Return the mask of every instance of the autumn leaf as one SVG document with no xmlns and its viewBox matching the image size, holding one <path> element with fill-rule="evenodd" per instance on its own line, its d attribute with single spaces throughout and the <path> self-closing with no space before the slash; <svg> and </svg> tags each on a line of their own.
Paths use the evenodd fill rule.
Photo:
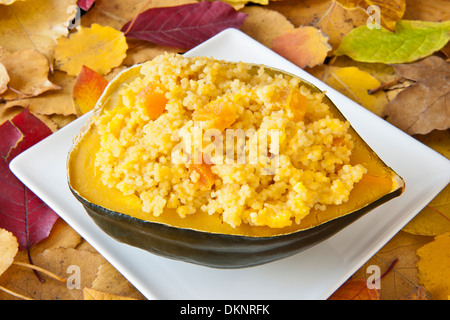
<svg viewBox="0 0 450 320">
<path fill-rule="evenodd" d="M 86 11 L 88 11 L 94 4 L 96 0 L 78 0 L 78 1 L 77 5 L 82 9 Z"/>
<path fill-rule="evenodd" d="M 364 279 L 351 279 L 347 281 L 327 299 L 330 300 L 379 300 L 380 296 L 377 288 L 369 289 L 367 285 L 367 281 Z"/>
<path fill-rule="evenodd" d="M 67 9 L 76 6 L 76 0 L 35 0 L 31 1 L 19 1 L 7 6 L 0 6 L 0 15 L 1 19 L 0 30 L 0 45 L 9 51 L 14 52 L 26 49 L 35 49 L 44 54 L 52 63 L 53 59 L 53 49 L 56 44 L 56 40 L 62 36 L 66 36 L 69 32 L 68 28 L 69 24 L 75 17 L 75 11 Z"/>
<path fill-rule="evenodd" d="M 436 236 L 433 241 L 425 245 L 417 250 L 417 254 L 420 259 L 417 263 L 417 267 L 419 271 L 419 279 L 426 289 L 431 295 L 434 300 L 447 300 L 450 295 L 450 277 L 448 276 L 450 273 L 450 231 L 444 234 Z"/>
<path fill-rule="evenodd" d="M 125 37 L 123 33 L 110 27 L 93 24 L 90 28 L 80 27 L 76 33 L 72 34 L 69 38 L 63 37 L 58 40 L 58 44 L 55 48 L 55 67 L 66 72 L 72 76 L 77 76 L 84 64 L 102 75 L 109 73 L 111 69 L 120 66 L 123 60 L 126 56 L 126 52 L 128 48 Z"/>
<path fill-rule="evenodd" d="M 387 97 L 383 91 L 378 92 L 374 94 L 369 94 L 369 90 L 379 87 L 380 83 L 377 79 L 367 72 L 360 70 L 356 67 L 337 67 L 331 66 L 326 69 L 325 74 L 322 79 L 326 83 L 349 98 L 363 106 L 375 114 L 381 117 L 384 115 L 385 108 L 388 103 Z"/>
<path fill-rule="evenodd" d="M 416 63 L 395 65 L 394 67 L 398 75 L 417 82 L 414 85 L 407 88 L 399 93 L 386 107 L 386 113 L 389 117 L 389 121 L 397 127 L 410 134 L 425 134 L 430 132 L 435 129 L 444 130 L 450 127 L 450 106 L 448 102 L 450 94 L 450 65 L 442 59 L 436 56 L 431 56 Z"/>
<path fill-rule="evenodd" d="M 100 291 L 90 288 L 84 288 L 83 290 L 83 294 L 84 300 L 137 300 L 132 298 L 116 295 L 109 293 Z"/>
<path fill-rule="evenodd" d="M 336 0 L 344 7 L 350 9 L 361 8 L 367 10 L 370 6 L 374 6 L 378 7 L 380 11 L 379 14 L 380 21 L 382 26 L 394 32 L 395 28 L 396 22 L 400 20 L 403 16 L 406 8 L 405 0 L 392 0 L 388 1 L 382 0 Z"/>
<path fill-rule="evenodd" d="M 108 83 L 108 82 L 103 76 L 91 69 L 83 65 L 82 69 L 78 75 L 73 88 L 73 103 L 77 114 L 80 115 L 84 114 L 93 109 L 99 97 L 100 97 Z"/>
<path fill-rule="evenodd" d="M 327 56 L 327 53 L 331 50 L 331 46 L 328 43 L 328 37 L 319 30 L 313 27 L 305 26 L 284 32 L 284 33 L 273 40 L 272 50 L 273 50 L 285 58 L 302 68 L 309 67 L 313 67 L 322 64 Z"/>
<path fill-rule="evenodd" d="M 56 70 L 49 76 L 49 81 L 62 88 L 59 90 L 54 90 L 45 92 L 37 96 L 7 102 L 2 108 L 4 110 L 13 109 L 19 106 L 23 108 L 28 108 L 33 114 L 44 115 L 55 115 L 70 116 L 76 113 L 75 112 L 72 102 L 72 90 L 75 78 L 62 71 Z"/>
<path fill-rule="evenodd" d="M 434 199 L 411 220 L 408 224 L 404 226 L 402 230 L 409 233 L 417 235 L 435 236 L 443 233 L 450 232 L 450 185 L 447 185 Z"/>
<path fill-rule="evenodd" d="M 129 22 L 124 25 L 121 30 L 126 34 L 127 38 L 145 40 L 154 43 L 171 47 L 175 47 L 189 49 L 201 43 L 227 28 L 239 28 L 247 16 L 246 14 L 236 11 L 233 7 L 226 3 L 219 1 L 211 2 L 207 1 L 197 3 L 182 5 L 174 7 L 153 8 L 145 11 Z"/>
<path fill-rule="evenodd" d="M 7 86 L 10 80 L 10 78 L 6 69 L 4 65 L 3 65 L 0 60 L 0 95 L 8 89 L 8 86 Z"/>
<path fill-rule="evenodd" d="M 18 243 L 16 237 L 10 232 L 4 229 L 0 228 L 0 275 L 11 265 L 18 250 Z"/>
<path fill-rule="evenodd" d="M 1 94 L 1 98 L 8 101 L 21 99 L 36 96 L 50 90 L 59 90 L 61 88 L 53 83 L 48 79 L 49 69 L 49 65 L 47 57 L 35 49 L 27 49 L 8 54 L 0 58 L 0 62 L 6 69 L 10 78 L 8 85 L 10 89 Z"/>
<path fill-rule="evenodd" d="M 397 22 L 395 32 L 391 32 L 383 28 L 375 28 L 371 29 L 366 26 L 361 26 L 353 30 L 346 35 L 335 52 L 335 55 L 346 55 L 357 61 L 370 62 L 377 62 L 389 64 L 413 62 L 417 60 L 428 56 L 444 47 L 450 38 L 450 21 L 440 22 L 410 21 L 402 20 Z"/>
<path fill-rule="evenodd" d="M 26 1 L 24 0 L 0 0 L 0 5 L 9 5 L 17 1 Z"/>
<path fill-rule="evenodd" d="M 274 10 L 271 10 L 264 7 L 256 6 L 248 6 L 240 10 L 240 11 L 248 15 L 241 27 L 240 30 L 267 47 L 272 48 L 273 44 L 273 40 L 287 31 L 294 29 L 294 25 L 282 14 Z"/>
<path fill-rule="evenodd" d="M 356 27 L 367 24 L 368 14 L 363 8 L 358 8 L 351 10 L 343 7 L 339 2 L 330 0 L 304 0 L 300 1 L 294 0 L 283 0 L 285 1 L 275 2 L 271 1 L 267 8 L 281 12 L 287 19 L 293 23 L 295 27 L 310 26 L 320 29 L 329 39 L 328 41 L 333 50 L 337 49 L 345 35 L 351 31 Z"/>
<path fill-rule="evenodd" d="M 26 109 L 11 120 L 4 123 L 0 127 L 0 135 L 2 138 L 0 148 L 0 215 L 0 227 L 8 230 L 14 234 L 18 241 L 20 250 L 28 248 L 33 244 L 47 237 L 51 228 L 58 217 L 54 211 L 52 210 L 18 180 L 9 169 L 8 165 L 11 160 L 19 154 L 47 136 L 51 134 L 51 130 Z"/>
</svg>

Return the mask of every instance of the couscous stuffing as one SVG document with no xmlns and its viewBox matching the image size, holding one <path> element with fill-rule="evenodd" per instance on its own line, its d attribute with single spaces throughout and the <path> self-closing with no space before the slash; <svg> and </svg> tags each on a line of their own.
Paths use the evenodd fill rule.
<svg viewBox="0 0 450 320">
<path fill-rule="evenodd" d="M 348 122 L 334 118 L 320 93 L 312 93 L 298 78 L 269 72 L 264 66 L 257 67 L 242 63 L 228 63 L 205 57 L 188 58 L 175 54 L 164 54 L 142 65 L 141 70 L 142 75 L 120 89 L 117 106 L 103 112 L 95 119 L 101 138 L 101 146 L 95 157 L 95 168 L 105 186 L 118 189 L 125 195 L 135 194 L 142 200 L 142 210 L 150 215 L 170 214 L 164 208 L 172 208 L 182 217 L 195 214 L 221 215 L 223 222 L 235 227 L 243 223 L 279 228 L 300 222 L 312 209 L 325 210 L 327 206 L 346 202 L 353 187 L 367 171 L 361 164 L 351 165 L 350 160 L 353 144 Z"/>
</svg>

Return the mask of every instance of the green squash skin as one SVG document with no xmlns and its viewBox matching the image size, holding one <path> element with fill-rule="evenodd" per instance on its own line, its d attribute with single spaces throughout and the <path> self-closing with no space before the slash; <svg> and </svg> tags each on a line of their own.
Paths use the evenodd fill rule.
<svg viewBox="0 0 450 320">
<path fill-rule="evenodd" d="M 367 205 L 359 209 L 311 228 L 274 236 L 258 237 L 215 233 L 171 226 L 166 224 L 142 220 L 123 213 L 116 212 L 90 202 L 73 189 L 68 178 L 70 190 L 77 200 L 81 203 L 88 214 L 101 230 L 116 240 L 160 256 L 172 259 L 209 267 L 226 269 L 250 267 L 260 265 L 291 256 L 315 245 L 329 238 L 375 208 L 388 201 L 401 195 L 405 188 L 403 180 L 397 176 L 403 183 L 395 189 Z M 125 82 L 132 80 L 134 76 L 129 77 L 125 72 L 118 75 L 122 81 L 112 81 L 114 88 L 118 88 Z M 324 101 L 334 106 L 336 110 L 336 116 L 341 119 L 345 118 L 331 100 L 325 94 Z M 303 84 L 307 86 L 312 92 L 322 92 L 315 86 L 302 79 Z M 108 97 L 102 96 L 97 104 L 104 104 Z M 280 72 L 291 75 L 280 70 L 272 69 L 274 73 Z M 357 132 L 352 129 L 354 135 L 361 138 Z"/>
<path fill-rule="evenodd" d="M 82 203 L 87 213 L 92 219 L 106 234 L 119 241 L 163 257 L 209 267 L 226 269 L 252 267 L 291 256 L 315 245 L 329 238 L 378 206 L 398 196 L 403 192 L 402 188 L 397 189 L 376 200 L 363 208 L 322 224 L 316 227 L 287 234 L 268 237 L 255 237 L 204 232 L 191 229 L 185 229 L 159 223 L 141 220 L 128 215 L 113 211 L 91 203 L 77 194 L 77 192 L 70 188 L 77 200 Z"/>
</svg>

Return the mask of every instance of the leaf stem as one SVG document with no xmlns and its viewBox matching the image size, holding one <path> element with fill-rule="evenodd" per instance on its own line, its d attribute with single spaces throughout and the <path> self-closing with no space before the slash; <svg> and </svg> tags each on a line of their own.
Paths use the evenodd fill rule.
<svg viewBox="0 0 450 320">
<path fill-rule="evenodd" d="M 374 94 L 381 90 L 383 90 L 386 88 L 398 83 L 399 82 L 404 79 L 403 77 L 399 77 L 389 82 L 383 84 L 375 88 L 368 90 L 368 94 Z"/>
<path fill-rule="evenodd" d="M 10 290 L 1 286 L 0 285 L 0 290 L 5 292 L 13 296 L 26 300 L 33 300 L 33 299 L 17 293 Z"/>
<path fill-rule="evenodd" d="M 434 208 L 431 206 L 427 205 L 426 207 L 427 207 L 440 215 L 445 219 L 450 222 L 450 218 L 448 217 L 444 214 L 438 210 Z"/>
<path fill-rule="evenodd" d="M 399 260 L 397 257 L 391 264 L 385 272 L 380 276 L 380 280 L 384 278 L 394 267 L 398 262 Z"/>
<path fill-rule="evenodd" d="M 47 275 L 48 276 L 62 283 L 66 283 L 67 280 L 47 270 L 32 264 L 25 263 L 21 262 L 14 261 L 13 264 L 24 267 L 29 268 Z"/>
</svg>

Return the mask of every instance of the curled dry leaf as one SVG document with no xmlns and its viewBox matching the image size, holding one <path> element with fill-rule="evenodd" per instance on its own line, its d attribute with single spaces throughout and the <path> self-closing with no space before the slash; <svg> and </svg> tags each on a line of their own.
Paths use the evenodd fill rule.
<svg viewBox="0 0 450 320">
<path fill-rule="evenodd" d="M 285 58 L 302 68 L 309 67 L 313 67 L 322 64 L 331 48 L 328 42 L 328 37 L 315 27 L 305 26 L 286 31 L 281 35 L 274 39 L 272 49 Z"/>
<path fill-rule="evenodd" d="M 394 31 L 395 29 L 396 22 L 400 20 L 403 16 L 406 8 L 405 0 L 392 0 L 388 1 L 384 0 L 337 0 L 343 7 L 350 9 L 360 8 L 366 10 L 371 6 L 376 6 L 380 9 L 379 16 L 380 22 L 382 26 L 390 30 Z M 370 13 L 373 15 L 374 13 Z"/>
<path fill-rule="evenodd" d="M 49 71 L 49 65 L 47 57 L 35 49 L 27 49 L 8 54 L 0 58 L 0 62 L 6 69 L 10 78 L 8 85 L 10 88 L 0 95 L 3 99 L 8 101 L 37 96 L 47 91 L 61 89 L 59 86 L 53 83 L 48 79 Z"/>
<path fill-rule="evenodd" d="M 339 46 L 345 35 L 356 27 L 367 24 L 368 15 L 366 10 L 358 7 L 352 10 L 345 8 L 337 1 L 325 0 L 285 0 L 278 2 L 270 1 L 268 8 L 278 11 L 288 18 L 287 19 L 293 23 L 295 27 L 306 26 L 312 26 L 319 29 L 329 37 L 328 41 L 334 50 Z"/>
<path fill-rule="evenodd" d="M 444 60 L 436 56 L 431 56 L 416 63 L 410 64 L 400 64 L 394 66 L 398 75 L 411 80 L 416 81 L 416 83 L 400 92 L 387 106 L 386 113 L 389 117 L 389 121 L 397 127 L 410 134 L 426 134 L 435 129 L 444 130 L 450 127 L 450 105 L 448 102 L 450 98 L 450 64 Z"/>
<path fill-rule="evenodd" d="M 10 80 L 10 78 L 6 69 L 2 63 L 0 61 L 0 95 L 8 89 L 8 86 L 7 86 Z"/>
<path fill-rule="evenodd" d="M 55 67 L 63 71 L 72 76 L 77 76 L 84 65 L 94 70 L 102 75 L 109 73 L 111 69 L 120 66 L 125 58 L 128 47 L 124 34 L 117 30 L 108 26 L 102 26 L 94 23 L 90 28 L 80 27 L 77 32 L 72 34 L 69 38 L 63 37 L 58 40 L 58 44 L 55 48 Z"/>
<path fill-rule="evenodd" d="M 0 6 L 0 15 L 1 19 L 0 28 L 0 45 L 9 51 L 14 52 L 26 49 L 35 49 L 42 53 L 51 61 L 53 61 L 53 48 L 58 38 L 67 35 L 69 23 L 75 18 L 76 10 L 69 10 L 69 8 L 75 8 L 77 0 L 34 0 L 32 1 L 19 1 L 7 6 Z"/>
<path fill-rule="evenodd" d="M 14 258 L 18 251 L 18 244 L 17 240 L 14 235 L 10 232 L 4 229 L 0 228 L 0 275 L 13 263 Z"/>
</svg>

